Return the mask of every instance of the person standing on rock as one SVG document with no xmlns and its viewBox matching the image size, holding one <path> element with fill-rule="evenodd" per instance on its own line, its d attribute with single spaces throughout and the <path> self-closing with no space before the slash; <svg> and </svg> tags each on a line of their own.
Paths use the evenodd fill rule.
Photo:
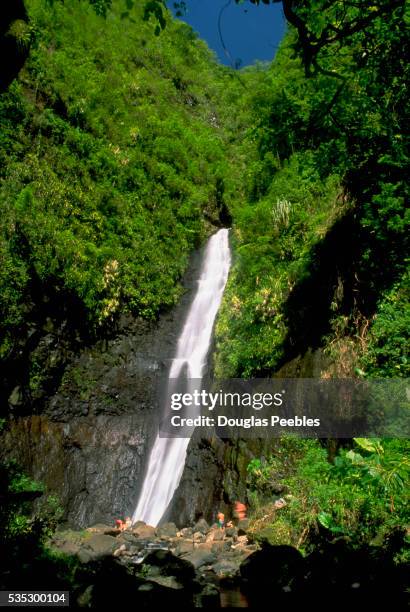
<svg viewBox="0 0 410 612">
<path fill-rule="evenodd" d="M 247 508 L 246 505 L 239 501 L 236 501 L 234 505 L 234 515 L 238 520 L 239 521 L 245 519 L 246 519 Z"/>
<path fill-rule="evenodd" d="M 116 527 L 119 531 L 123 531 L 128 529 L 132 527 L 132 521 L 131 517 L 126 517 L 125 520 L 120 519 L 116 519 L 115 522 Z"/>
<path fill-rule="evenodd" d="M 123 531 L 125 528 L 125 522 L 121 519 L 116 519 L 115 522 L 116 527 L 119 531 Z"/>
<path fill-rule="evenodd" d="M 223 513 L 222 512 L 218 512 L 217 517 L 217 523 L 219 527 L 219 528 L 223 529 L 225 525 L 225 517 Z"/>
<path fill-rule="evenodd" d="M 125 525 L 124 529 L 130 529 L 132 526 L 132 521 L 131 517 L 127 516 L 125 519 L 124 525 Z"/>
</svg>

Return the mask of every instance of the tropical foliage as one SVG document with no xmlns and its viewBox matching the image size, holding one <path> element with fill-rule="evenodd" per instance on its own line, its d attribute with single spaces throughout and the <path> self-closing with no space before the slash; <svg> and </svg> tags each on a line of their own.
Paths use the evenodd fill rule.
<svg viewBox="0 0 410 612">
<path fill-rule="evenodd" d="M 153 23 L 143 21 L 142 9 L 135 4 L 125 17 L 123 2 L 116 2 L 106 19 L 96 14 L 88 3 L 27 1 L 32 37 L 31 52 L 23 70 L 0 100 L 1 135 L 0 248 L 2 263 L 0 274 L 0 356 L 11 356 L 16 349 L 16 339 L 24 330 L 40 294 L 57 295 L 77 305 L 77 310 L 93 329 L 113 319 L 120 310 L 153 318 L 161 309 L 174 303 L 180 293 L 178 281 L 186 267 L 188 254 L 211 230 L 205 219 L 216 220 L 225 195 L 224 177 L 227 173 L 216 99 L 226 76 L 204 44 L 183 23 L 172 22 L 160 38 L 155 37 Z"/>
<path fill-rule="evenodd" d="M 328 538 L 343 537 L 355 547 L 371 544 L 380 546 L 387 543 L 393 533 L 402 533 L 402 549 L 396 550 L 397 559 L 401 561 L 405 546 L 405 526 L 408 519 L 406 486 L 409 478 L 410 463 L 408 457 L 409 443 L 396 440 L 355 439 L 353 448 L 340 451 L 333 464 L 328 462 L 326 450 L 315 440 L 283 439 L 281 446 L 269 459 L 250 463 L 248 467 L 248 485 L 254 509 L 252 523 L 256 538 L 266 538 L 272 543 L 286 543 L 295 545 L 305 550 L 316 545 L 319 533 Z M 286 506 L 276 510 L 272 502 L 266 503 L 270 485 L 279 481 L 285 489 Z"/>
</svg>

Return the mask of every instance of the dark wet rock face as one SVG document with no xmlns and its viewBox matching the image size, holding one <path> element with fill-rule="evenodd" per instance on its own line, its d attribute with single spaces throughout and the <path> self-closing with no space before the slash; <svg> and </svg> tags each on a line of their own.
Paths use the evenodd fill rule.
<svg viewBox="0 0 410 612">
<path fill-rule="evenodd" d="M 206 535 L 209 531 L 210 528 L 207 522 L 204 518 L 202 518 L 194 525 L 193 530 L 194 534 L 199 532 L 203 535 Z"/>
<path fill-rule="evenodd" d="M 113 417 L 102 415 L 80 418 L 76 417 L 67 423 L 58 422 L 42 415 L 22 418 L 12 422 L 9 430 L 3 437 L 3 453 L 16 459 L 38 480 L 44 483 L 48 492 L 56 493 L 69 523 L 80 527 L 99 521 L 111 521 L 115 517 L 131 511 L 131 500 L 135 498 L 136 484 L 136 474 L 142 474 L 148 445 L 153 432 L 148 423 L 137 414 Z"/>
<path fill-rule="evenodd" d="M 169 538 L 176 537 L 177 532 L 177 528 L 175 524 L 171 522 L 167 522 L 169 523 L 165 523 L 159 527 L 156 531 L 157 531 L 157 535 L 164 538 Z"/>
<path fill-rule="evenodd" d="M 196 430 L 189 444 L 184 470 L 180 483 L 175 493 L 169 509 L 166 515 L 167 519 L 174 521 L 181 527 L 185 525 L 192 525 L 202 517 L 212 523 L 215 519 L 215 509 L 220 507 L 223 503 L 223 473 L 224 443 L 215 437 L 209 440 L 201 438 L 200 431 Z"/>
<path fill-rule="evenodd" d="M 160 415 L 159 396 L 167 374 L 184 318 L 195 288 L 200 259 L 197 253 L 184 283 L 186 291 L 179 303 L 175 308 L 161 316 L 158 322 L 153 323 L 129 317 L 121 318 L 116 336 L 79 351 L 66 368 L 56 393 L 35 406 L 35 414 L 27 415 L 27 406 L 19 410 L 20 391 L 16 390 L 11 396 L 16 405 L 2 439 L 0 457 L 6 459 L 13 458 L 34 478 L 44 483 L 48 492 L 57 495 L 65 512 L 64 519 L 71 525 L 81 527 L 98 522 L 112 522 L 114 518 L 131 514 L 135 507 L 153 440 L 157 432 Z M 46 335 L 37 346 L 48 344 Z M 212 498 L 209 486 L 205 495 Z"/>
<path fill-rule="evenodd" d="M 201 432 L 198 428 L 194 433 L 189 445 L 184 471 L 179 486 L 175 492 L 171 506 L 166 515 L 166 519 L 176 522 L 180 527 L 187 524 L 192 525 L 202 517 L 211 523 L 215 522 L 218 510 L 224 512 L 228 521 L 232 516 L 233 504 L 237 499 L 247 503 L 247 466 L 254 457 L 260 457 L 269 456 L 277 442 L 276 438 L 272 440 L 260 439 L 248 440 L 236 439 L 222 440 L 210 434 L 208 439 L 201 437 Z"/>
</svg>

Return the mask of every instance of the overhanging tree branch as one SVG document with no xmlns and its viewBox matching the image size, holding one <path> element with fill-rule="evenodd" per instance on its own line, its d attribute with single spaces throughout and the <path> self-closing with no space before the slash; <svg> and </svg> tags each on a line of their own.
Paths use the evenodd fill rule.
<svg viewBox="0 0 410 612">
<path fill-rule="evenodd" d="M 296 29 L 298 36 L 298 45 L 302 53 L 302 58 L 306 75 L 311 77 L 314 73 L 319 72 L 330 77 L 343 78 L 335 72 L 327 70 L 319 63 L 319 55 L 322 49 L 337 42 L 343 42 L 355 34 L 366 29 L 375 20 L 400 8 L 404 9 L 405 0 L 392 0 L 365 2 L 358 4 L 341 0 L 331 0 L 323 5 L 322 10 L 327 10 L 340 7 L 343 11 L 339 27 L 332 23 L 328 23 L 319 36 L 312 31 L 307 20 L 304 16 L 308 3 L 294 0 L 249 0 L 254 4 L 259 5 L 261 1 L 265 4 L 273 4 L 282 3 L 285 19 Z M 353 8 L 359 11 L 359 16 L 352 17 L 350 21 L 346 21 L 348 17 L 348 7 Z M 316 7 L 311 7 L 311 14 L 315 15 L 313 9 L 320 10 L 316 2 Z"/>
</svg>

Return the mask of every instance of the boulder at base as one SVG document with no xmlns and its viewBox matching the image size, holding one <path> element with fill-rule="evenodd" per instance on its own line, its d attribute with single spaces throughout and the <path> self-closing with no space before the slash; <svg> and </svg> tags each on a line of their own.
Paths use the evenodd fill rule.
<svg viewBox="0 0 410 612">
<path fill-rule="evenodd" d="M 247 595 L 251 606 L 270 598 L 274 594 L 288 594 L 293 592 L 298 586 L 303 578 L 305 563 L 303 558 L 297 549 L 287 545 L 276 546 L 264 545 L 262 549 L 255 552 L 247 557 L 240 567 L 240 572 L 243 583 L 243 589 Z"/>
</svg>

